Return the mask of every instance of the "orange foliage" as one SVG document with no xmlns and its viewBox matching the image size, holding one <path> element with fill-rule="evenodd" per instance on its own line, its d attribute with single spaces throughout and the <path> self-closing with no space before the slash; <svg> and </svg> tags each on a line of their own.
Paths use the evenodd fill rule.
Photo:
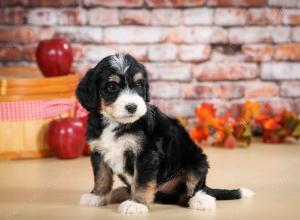
<svg viewBox="0 0 300 220">
<path fill-rule="evenodd" d="M 190 133 L 192 139 L 198 142 L 207 141 L 209 136 L 211 141 L 213 138 L 213 144 L 223 146 L 227 148 L 234 148 L 237 146 L 241 146 L 246 147 L 250 145 L 252 137 L 252 130 L 260 131 L 264 142 L 275 143 L 284 141 L 286 137 L 291 135 L 296 138 L 300 138 L 300 121 L 297 115 L 291 112 L 285 110 L 278 114 L 274 115 L 271 110 L 271 107 L 267 104 L 262 106 L 260 103 L 247 100 L 241 109 L 240 114 L 236 117 L 232 117 L 232 112 L 228 111 L 222 116 L 217 116 L 215 107 L 212 104 L 204 103 L 197 107 L 195 111 L 197 123 Z"/>
</svg>

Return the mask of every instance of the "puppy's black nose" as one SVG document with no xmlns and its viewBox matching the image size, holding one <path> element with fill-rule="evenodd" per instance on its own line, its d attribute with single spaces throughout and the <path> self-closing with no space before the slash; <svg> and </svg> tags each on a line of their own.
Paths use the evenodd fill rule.
<svg viewBox="0 0 300 220">
<path fill-rule="evenodd" d="M 134 113 L 137 109 L 137 105 L 132 103 L 128 104 L 125 106 L 125 108 L 129 113 Z"/>
</svg>

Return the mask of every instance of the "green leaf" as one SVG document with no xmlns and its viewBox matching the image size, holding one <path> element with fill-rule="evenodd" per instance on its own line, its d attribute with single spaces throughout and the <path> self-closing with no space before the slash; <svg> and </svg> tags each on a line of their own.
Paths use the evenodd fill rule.
<svg viewBox="0 0 300 220">
<path fill-rule="evenodd" d="M 292 130 L 294 130 L 299 123 L 299 120 L 296 116 L 292 115 L 287 117 L 284 119 L 284 121 L 286 126 Z"/>
<path fill-rule="evenodd" d="M 242 136 L 245 138 L 252 137 L 252 130 L 251 125 L 247 124 L 245 126 L 245 130 Z"/>
<path fill-rule="evenodd" d="M 299 123 L 294 130 L 292 134 L 293 137 L 295 137 L 299 138 L 300 136 L 300 123 Z"/>
<path fill-rule="evenodd" d="M 239 141 L 238 146 L 241 147 L 245 148 L 250 147 L 251 142 L 252 140 L 251 136 L 249 137 L 244 138 L 240 140 Z"/>
</svg>

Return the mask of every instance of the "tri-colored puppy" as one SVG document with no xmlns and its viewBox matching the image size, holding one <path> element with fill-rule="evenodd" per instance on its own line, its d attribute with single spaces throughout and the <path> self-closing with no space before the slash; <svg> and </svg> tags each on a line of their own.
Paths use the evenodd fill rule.
<svg viewBox="0 0 300 220">
<path fill-rule="evenodd" d="M 203 152 L 191 139 L 188 134 L 178 121 L 165 115 L 156 106 L 149 104 L 149 86 L 145 67 L 128 54 L 117 54 L 103 58 L 94 68 L 89 70 L 80 83 L 76 92 L 78 98 L 83 107 L 89 111 L 87 131 L 87 139 L 91 149 L 91 159 L 94 176 L 94 187 L 91 193 L 83 194 L 79 202 L 84 205 L 99 206 L 115 202 L 122 202 L 118 208 L 119 212 L 129 214 L 148 212 L 149 204 L 153 202 L 169 203 L 187 206 L 193 209 L 206 210 L 215 208 L 216 200 L 238 199 L 255 195 L 250 189 L 242 188 L 233 190 L 211 189 L 206 184 L 206 178 L 209 167 L 207 157 Z M 112 191 L 113 174 L 117 174 L 127 186 Z"/>
</svg>

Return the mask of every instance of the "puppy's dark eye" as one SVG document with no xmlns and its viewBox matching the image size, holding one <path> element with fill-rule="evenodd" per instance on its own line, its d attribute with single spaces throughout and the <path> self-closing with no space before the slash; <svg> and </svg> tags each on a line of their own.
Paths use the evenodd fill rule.
<svg viewBox="0 0 300 220">
<path fill-rule="evenodd" d="M 136 82 L 135 85 L 137 87 L 142 88 L 144 86 L 144 82 L 141 80 L 140 80 Z"/>
<path fill-rule="evenodd" d="M 117 83 L 111 82 L 113 83 L 109 83 L 107 86 L 107 91 L 113 93 L 113 92 L 117 92 L 119 89 L 119 85 Z"/>
</svg>

